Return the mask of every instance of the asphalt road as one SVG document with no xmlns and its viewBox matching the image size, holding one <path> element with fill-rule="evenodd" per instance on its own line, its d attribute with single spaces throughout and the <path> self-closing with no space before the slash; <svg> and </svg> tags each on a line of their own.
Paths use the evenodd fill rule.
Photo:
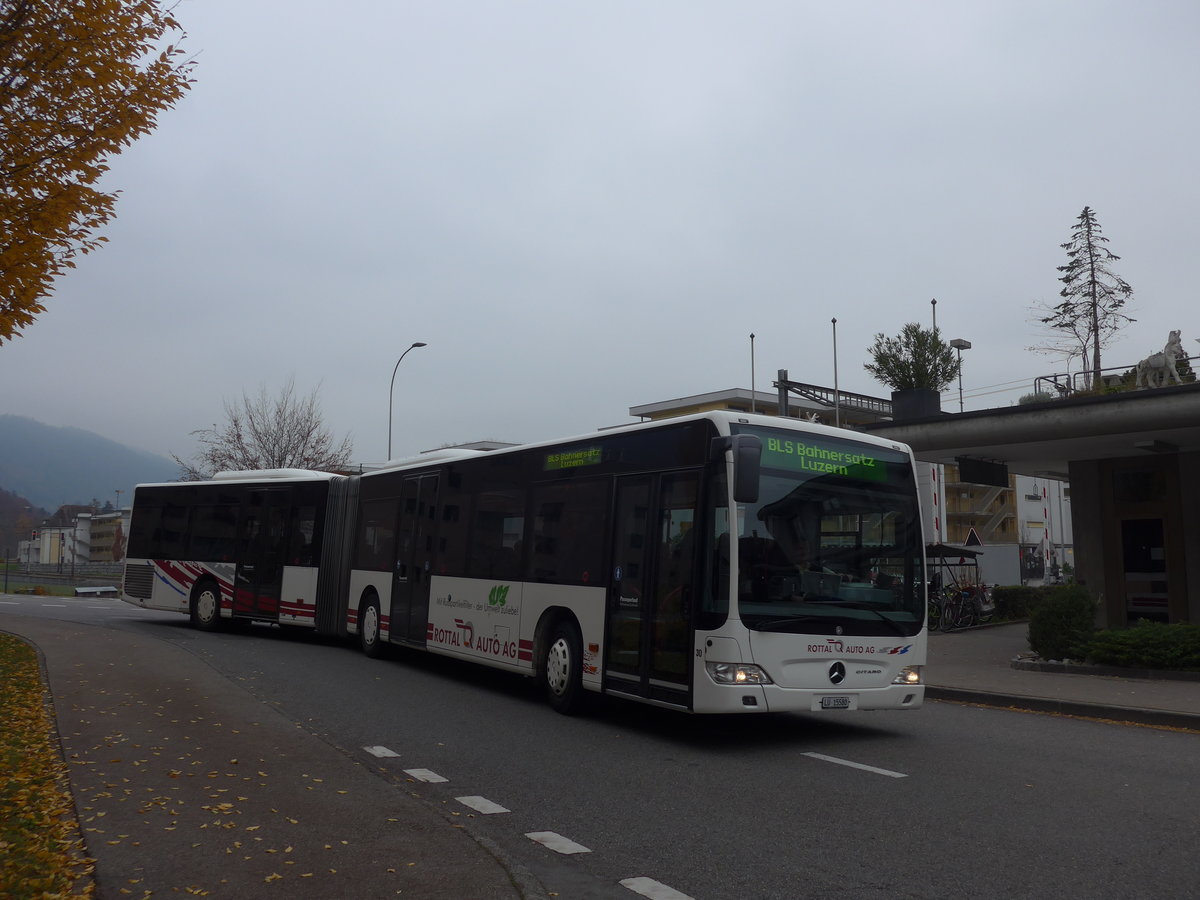
<svg viewBox="0 0 1200 900">
<path fill-rule="evenodd" d="M 1200 735 L 934 702 L 915 712 L 720 718 L 688 717 L 625 703 L 599 701 L 586 716 L 567 718 L 550 711 L 527 681 L 413 652 L 374 662 L 341 644 L 291 638 L 271 627 L 218 635 L 192 631 L 183 617 L 147 613 L 116 601 L 0 597 L 0 624 L 5 610 L 139 631 L 182 646 L 298 724 L 370 764 L 384 787 L 416 778 L 420 795 L 457 813 L 465 825 L 563 897 L 634 897 L 619 881 L 640 872 L 643 895 L 660 898 L 957 897 L 1186 897 L 1200 891 Z M 563 855 L 533 842 L 527 834 L 549 832 L 590 851 Z"/>
</svg>

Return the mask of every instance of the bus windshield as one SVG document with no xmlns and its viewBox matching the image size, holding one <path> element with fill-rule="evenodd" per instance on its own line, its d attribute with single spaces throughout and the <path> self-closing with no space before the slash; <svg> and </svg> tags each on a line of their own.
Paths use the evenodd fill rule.
<svg viewBox="0 0 1200 900">
<path fill-rule="evenodd" d="M 839 438 L 744 426 L 741 431 L 759 434 L 763 450 L 758 503 L 737 507 L 738 609 L 741 620 L 750 630 L 795 633 L 914 636 L 921 628 L 924 620 L 923 564 L 919 510 L 909 455 L 900 451 Z"/>
</svg>

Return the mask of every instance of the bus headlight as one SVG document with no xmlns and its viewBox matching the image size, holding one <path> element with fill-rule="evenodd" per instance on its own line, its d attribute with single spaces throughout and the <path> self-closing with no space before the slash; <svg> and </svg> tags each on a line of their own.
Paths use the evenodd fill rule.
<svg viewBox="0 0 1200 900">
<path fill-rule="evenodd" d="M 912 685 L 922 683 L 921 670 L 922 666 L 906 666 L 901 669 L 893 679 L 892 684 Z"/>
<path fill-rule="evenodd" d="M 756 665 L 726 663 L 706 662 L 706 669 L 709 675 L 716 683 L 724 685 L 757 685 L 774 683 L 762 668 Z"/>
</svg>

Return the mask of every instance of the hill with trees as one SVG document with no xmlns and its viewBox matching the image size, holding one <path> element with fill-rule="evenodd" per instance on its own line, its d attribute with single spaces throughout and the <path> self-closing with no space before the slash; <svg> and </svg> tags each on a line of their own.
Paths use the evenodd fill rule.
<svg viewBox="0 0 1200 900">
<path fill-rule="evenodd" d="M 107 503 L 127 505 L 132 501 L 132 488 L 138 483 L 176 480 L 179 476 L 178 466 L 170 459 L 129 447 L 82 429 L 50 426 L 30 418 L 12 415 L 0 415 L 0 488 L 27 501 L 19 504 L 52 511 L 65 504 L 95 505 L 102 507 Z"/>
</svg>

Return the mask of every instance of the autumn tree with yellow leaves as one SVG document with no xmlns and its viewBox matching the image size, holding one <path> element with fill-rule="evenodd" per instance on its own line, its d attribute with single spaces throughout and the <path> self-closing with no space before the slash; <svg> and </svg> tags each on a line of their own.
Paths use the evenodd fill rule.
<svg viewBox="0 0 1200 900">
<path fill-rule="evenodd" d="M 0 345 L 34 322 L 57 277 L 106 239 L 97 233 L 113 216 L 117 194 L 96 187 L 111 158 L 155 127 L 157 115 L 175 104 L 190 86 L 193 61 L 185 58 L 178 42 L 184 35 L 177 22 L 158 0 L 0 0 L 0 213 L 4 230 L 0 234 Z"/>
</svg>

